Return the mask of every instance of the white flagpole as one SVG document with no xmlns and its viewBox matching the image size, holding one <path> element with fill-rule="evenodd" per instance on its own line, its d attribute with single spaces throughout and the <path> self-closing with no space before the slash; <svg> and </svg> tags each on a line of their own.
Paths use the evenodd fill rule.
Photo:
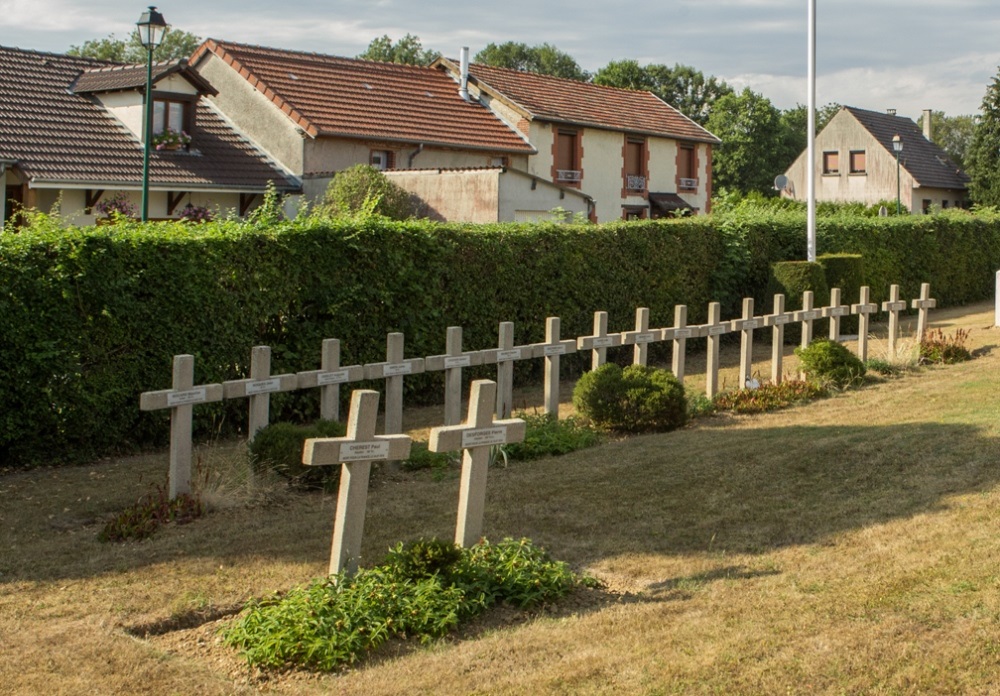
<svg viewBox="0 0 1000 696">
<path fill-rule="evenodd" d="M 808 131 L 807 146 L 807 178 L 808 200 L 807 229 L 807 261 L 816 262 L 816 209 L 815 172 L 816 168 L 815 149 L 816 101 L 816 0 L 809 0 L 808 23 L 808 110 L 807 127 Z"/>
</svg>

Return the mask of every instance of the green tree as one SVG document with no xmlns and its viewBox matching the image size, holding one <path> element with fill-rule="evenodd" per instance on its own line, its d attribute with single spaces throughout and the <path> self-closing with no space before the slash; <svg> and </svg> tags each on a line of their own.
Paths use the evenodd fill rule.
<svg viewBox="0 0 1000 696">
<path fill-rule="evenodd" d="M 417 216 L 421 208 L 419 200 L 390 180 L 379 170 L 369 165 L 359 164 L 339 172 L 330 183 L 325 194 L 324 204 L 325 210 L 334 215 L 352 216 L 374 214 L 398 220 L 410 219 Z"/>
<path fill-rule="evenodd" d="M 700 125 L 705 125 L 714 103 L 719 97 L 734 92 L 727 83 L 713 76 L 707 76 L 693 67 L 677 64 L 673 68 L 660 64 L 650 64 L 642 66 L 634 59 L 609 62 L 594 75 L 593 82 L 597 84 L 633 89 L 650 91 Z"/>
<path fill-rule="evenodd" d="M 529 46 L 523 43 L 507 42 L 499 45 L 493 43 L 489 44 L 475 56 L 475 61 L 487 65 L 581 81 L 588 81 L 590 77 L 589 73 L 582 69 L 574 59 L 554 46 L 547 43 L 535 46 Z"/>
<path fill-rule="evenodd" d="M 119 39 L 113 34 L 101 39 L 88 40 L 78 46 L 72 46 L 66 53 L 72 56 L 93 58 L 131 64 L 146 63 L 148 54 L 147 49 L 139 42 L 138 32 L 133 32 L 127 40 Z M 200 37 L 182 30 L 171 29 L 166 34 L 163 42 L 154 53 L 154 59 L 160 61 L 187 58 L 192 55 L 202 41 Z"/>
<path fill-rule="evenodd" d="M 932 129 L 932 140 L 944 150 L 958 166 L 964 168 L 968 150 L 971 144 L 975 129 L 975 117 L 971 115 L 963 115 L 948 117 L 943 111 L 933 111 L 931 119 Z"/>
<path fill-rule="evenodd" d="M 776 154 L 775 164 L 779 165 L 780 171 L 784 172 L 807 147 L 808 115 L 808 107 L 797 103 L 795 107 L 782 111 L 780 119 L 781 123 L 781 142 L 780 147 Z M 822 131 L 833 116 L 840 111 L 842 105 L 835 103 L 829 103 L 817 109 L 815 128 L 817 134 Z"/>
<path fill-rule="evenodd" d="M 416 65 L 427 65 L 434 61 L 440 54 L 439 52 L 423 48 L 421 41 L 417 36 L 408 33 L 395 43 L 387 34 L 372 40 L 365 52 L 357 56 L 358 58 L 383 62 Z"/>
<path fill-rule="evenodd" d="M 987 89 L 982 102 L 980 122 L 976 125 L 965 159 L 967 171 L 971 178 L 969 188 L 970 196 L 974 203 L 991 206 L 1000 206 L 1000 71 Z"/>
<path fill-rule="evenodd" d="M 722 143 L 713 153 L 713 186 L 722 189 L 731 189 L 746 193 L 753 191 L 773 195 L 773 178 L 784 171 L 780 158 L 782 142 L 782 125 L 780 111 L 765 97 L 746 88 L 741 93 L 725 95 L 716 100 L 706 125 L 707 129 L 721 139 Z"/>
</svg>

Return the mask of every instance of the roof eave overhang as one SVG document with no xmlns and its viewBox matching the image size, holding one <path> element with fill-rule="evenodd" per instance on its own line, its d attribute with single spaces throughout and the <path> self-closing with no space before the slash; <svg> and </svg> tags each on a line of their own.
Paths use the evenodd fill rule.
<svg viewBox="0 0 1000 696">
<path fill-rule="evenodd" d="M 536 116 L 535 121 L 583 128 L 588 128 L 613 132 L 619 132 L 671 139 L 680 141 L 705 143 L 712 145 L 721 145 L 722 141 L 716 137 L 693 136 L 653 130 L 624 128 L 609 125 L 576 120 L 561 119 L 547 116 Z"/>
<path fill-rule="evenodd" d="M 323 130 L 319 132 L 318 137 L 331 137 L 348 139 L 395 143 L 417 146 L 434 147 L 450 149 L 469 150 L 485 152 L 501 152 L 513 154 L 523 154 L 528 155 L 537 154 L 538 150 L 532 146 L 525 148 L 516 148 L 508 146 L 490 146 L 419 139 L 393 137 L 370 134 L 362 134 Z"/>
<path fill-rule="evenodd" d="M 89 181 L 49 179 L 32 178 L 28 184 L 31 189 L 63 189 L 82 190 L 87 189 L 142 190 L 142 182 L 102 181 L 93 180 Z M 149 191 L 193 191 L 233 193 L 240 192 L 248 192 L 261 193 L 268 189 L 268 184 L 260 185 L 230 185 L 176 182 L 150 182 Z M 284 192 L 296 192 L 301 190 L 301 184 L 297 183 L 289 184 L 284 184 L 274 181 L 274 185 L 277 190 Z"/>
</svg>

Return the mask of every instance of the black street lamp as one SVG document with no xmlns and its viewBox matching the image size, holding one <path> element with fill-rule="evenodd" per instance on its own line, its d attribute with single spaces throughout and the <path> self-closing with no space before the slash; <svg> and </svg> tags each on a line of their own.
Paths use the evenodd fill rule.
<svg viewBox="0 0 1000 696">
<path fill-rule="evenodd" d="M 901 201 L 900 178 L 900 156 L 903 149 L 903 143 L 900 135 L 896 134 L 892 140 L 893 149 L 895 153 L 897 166 L 897 215 L 901 215 Z"/>
<path fill-rule="evenodd" d="M 140 42 L 147 50 L 147 70 L 146 85 L 144 97 L 144 132 L 143 136 L 144 146 L 143 164 L 142 203 L 141 213 L 143 222 L 148 221 L 149 175 L 149 166 L 152 132 L 152 59 L 154 50 L 162 43 L 168 27 L 162 15 L 157 11 L 156 7 L 150 6 L 147 11 L 143 13 L 137 23 L 137 29 Z"/>
</svg>

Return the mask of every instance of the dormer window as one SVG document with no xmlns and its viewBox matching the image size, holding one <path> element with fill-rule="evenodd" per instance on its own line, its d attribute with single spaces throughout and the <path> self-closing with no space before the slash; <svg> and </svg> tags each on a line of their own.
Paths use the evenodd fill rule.
<svg viewBox="0 0 1000 696">
<path fill-rule="evenodd" d="M 191 102 L 183 99 L 173 99 L 154 96 L 152 122 L 153 135 L 159 134 L 167 130 L 191 133 Z"/>
</svg>

